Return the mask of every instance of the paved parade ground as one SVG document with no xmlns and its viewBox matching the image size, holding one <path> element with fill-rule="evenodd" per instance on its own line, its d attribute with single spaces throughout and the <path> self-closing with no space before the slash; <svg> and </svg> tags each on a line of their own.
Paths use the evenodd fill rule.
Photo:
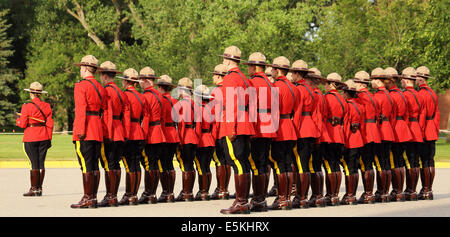
<svg viewBox="0 0 450 237">
<path fill-rule="evenodd" d="M 91 209 L 71 209 L 70 204 L 78 202 L 82 196 L 81 170 L 74 168 L 47 168 L 46 175 L 43 187 L 43 197 L 25 197 L 21 195 L 29 189 L 29 169 L 4 168 L 0 170 L 0 217 L 7 217 L 123 217 L 225 217 L 218 211 L 222 208 L 228 208 L 234 200 L 220 200 L 153 204 Z M 303 209 L 296 209 L 288 211 L 270 211 L 263 213 L 253 213 L 239 216 L 259 217 L 362 217 L 450 217 L 450 186 L 448 182 L 450 178 L 450 168 L 437 168 L 433 189 L 434 193 L 434 200 L 430 201 L 405 202 L 368 205 L 345 206 Z M 105 193 L 103 170 L 102 173 L 98 198 L 102 199 Z M 181 189 L 181 173 L 178 169 L 175 191 L 176 196 Z M 119 192 L 119 198 L 123 196 L 125 175 L 123 171 Z M 343 178 L 340 191 L 340 197 L 344 194 L 345 186 Z M 234 183 L 233 178 L 230 182 L 230 193 L 234 193 Z M 361 194 L 363 187 L 360 179 L 357 196 Z M 216 186 L 216 180 L 213 178 L 210 194 Z M 268 197 L 268 204 L 272 203 L 275 197 Z M 197 179 L 194 188 L 195 194 L 198 189 Z M 143 180 L 138 195 L 143 191 Z M 213 177 L 215 177 L 215 169 L 212 167 Z M 161 187 L 159 187 L 157 193 L 161 193 Z M 419 181 L 417 192 L 421 186 Z M 269 187 L 272 187 L 272 179 Z"/>
</svg>

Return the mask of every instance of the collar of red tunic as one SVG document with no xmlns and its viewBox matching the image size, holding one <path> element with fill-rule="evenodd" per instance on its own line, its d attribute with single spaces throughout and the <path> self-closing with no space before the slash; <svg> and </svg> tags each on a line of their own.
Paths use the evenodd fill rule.
<svg viewBox="0 0 450 237">
<path fill-rule="evenodd" d="M 275 79 L 277 80 L 288 80 L 286 76 L 280 76 Z"/>
<path fill-rule="evenodd" d="M 415 88 L 412 86 L 408 86 L 404 88 L 406 89 L 410 89 L 411 90 Z"/>
<path fill-rule="evenodd" d="M 265 76 L 264 72 L 257 72 L 253 74 L 252 77 L 259 75 L 263 76 L 264 74 Z"/>
<path fill-rule="evenodd" d="M 184 95 L 180 98 L 185 99 L 191 100 L 191 97 L 190 96 L 186 96 Z"/>
<path fill-rule="evenodd" d="M 154 87 L 153 86 L 149 86 L 149 87 L 143 89 L 146 90 L 154 90 Z"/>
<path fill-rule="evenodd" d="M 421 88 L 429 87 L 427 85 L 427 84 L 422 84 L 418 86 Z"/>
<path fill-rule="evenodd" d="M 223 86 L 223 81 L 222 81 L 218 83 L 217 84 L 218 88 L 219 86 Z"/>
<path fill-rule="evenodd" d="M 110 85 L 114 84 L 115 86 L 115 83 L 113 81 L 111 82 L 106 83 L 106 85 Z"/>
<path fill-rule="evenodd" d="M 39 97 L 34 97 L 36 98 L 32 99 L 32 102 L 37 103 L 35 102 L 40 102 L 41 101 Z"/>
<path fill-rule="evenodd" d="M 358 91 L 364 92 L 362 91 L 367 91 L 365 92 L 370 91 L 366 88 L 363 88 Z"/>
<path fill-rule="evenodd" d="M 161 95 L 168 97 L 169 99 L 170 95 L 170 92 L 166 92 Z"/>
<path fill-rule="evenodd" d="M 386 90 L 386 88 L 384 87 L 378 87 L 377 90 L 378 91 Z"/>
<path fill-rule="evenodd" d="M 299 84 L 305 84 L 306 83 L 305 79 L 301 79 L 296 82 Z"/>
<path fill-rule="evenodd" d="M 93 76 L 87 76 L 83 79 L 88 80 L 93 80 L 94 79 L 95 81 L 95 77 Z"/>
<path fill-rule="evenodd" d="M 331 90 L 327 93 L 337 93 L 339 92 L 335 89 Z"/>
<path fill-rule="evenodd" d="M 128 87 L 127 85 L 127 89 L 132 90 L 136 90 L 134 86 L 133 85 L 129 85 Z"/>
<path fill-rule="evenodd" d="M 393 86 L 388 90 L 399 90 L 399 88 L 395 85 Z"/>
<path fill-rule="evenodd" d="M 235 67 L 228 70 L 229 71 L 239 71 L 239 67 Z"/>
</svg>

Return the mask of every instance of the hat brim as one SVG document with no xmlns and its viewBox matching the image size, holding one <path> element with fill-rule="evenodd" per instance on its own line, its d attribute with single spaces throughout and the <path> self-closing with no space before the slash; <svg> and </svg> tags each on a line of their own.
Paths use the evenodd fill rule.
<svg viewBox="0 0 450 237">
<path fill-rule="evenodd" d="M 121 76 L 117 76 L 115 77 L 123 80 L 126 80 L 136 82 L 140 82 L 140 80 L 139 79 L 135 79 L 127 77 Z"/>
<path fill-rule="evenodd" d="M 216 55 L 227 59 L 238 61 L 245 61 L 243 59 L 234 57 L 227 56 L 222 54 L 223 55 Z"/>
<path fill-rule="evenodd" d="M 99 67 L 97 71 L 95 72 L 98 73 L 111 73 L 122 74 L 122 72 L 120 71 L 109 69 L 103 69 Z"/>
<path fill-rule="evenodd" d="M 138 76 L 138 79 L 150 79 L 151 80 L 160 79 L 160 77 L 150 76 Z"/>
<path fill-rule="evenodd" d="M 224 76 L 227 74 L 225 73 L 221 74 L 223 73 L 213 72 L 209 72 L 212 74 L 217 75 Z"/>
<path fill-rule="evenodd" d="M 417 77 L 421 77 L 426 79 L 433 78 L 435 77 L 433 77 L 428 75 L 417 73 Z"/>
<path fill-rule="evenodd" d="M 269 66 L 276 69 L 281 69 L 290 70 L 290 68 L 288 67 L 283 66 L 274 64 L 269 64 L 266 66 Z"/>
<path fill-rule="evenodd" d="M 248 62 L 244 62 L 241 64 L 247 65 L 262 66 L 267 66 L 269 65 L 263 62 L 256 62 L 246 61 Z"/>
<path fill-rule="evenodd" d="M 187 90 L 192 91 L 192 88 L 187 87 L 178 85 L 177 84 L 176 88 Z"/>
<path fill-rule="evenodd" d="M 166 82 L 157 82 L 156 85 L 161 86 L 169 86 L 173 88 L 178 87 L 176 85 Z"/>
<path fill-rule="evenodd" d="M 340 85 L 348 85 L 346 84 L 345 83 L 340 81 L 327 79 L 325 77 L 325 81 L 328 82 L 332 83 L 336 83 Z"/>
<path fill-rule="evenodd" d="M 23 89 L 26 91 L 32 93 L 47 94 L 48 92 L 47 91 L 43 91 L 42 89 L 42 91 L 38 91 L 31 89 Z"/>
<path fill-rule="evenodd" d="M 352 80 L 356 83 L 370 84 L 370 80 L 365 81 L 367 80 L 362 80 L 357 78 L 353 78 L 350 80 Z"/>
<path fill-rule="evenodd" d="M 194 91 L 193 95 L 194 93 L 194 96 L 202 97 L 200 98 L 204 99 L 211 99 L 215 97 L 211 95 L 199 94 Z"/>
<path fill-rule="evenodd" d="M 350 91 L 357 92 L 356 88 L 350 88 L 347 86 L 345 86 L 341 89 L 344 91 Z"/>
<path fill-rule="evenodd" d="M 400 75 L 399 78 L 404 79 L 413 80 L 417 80 L 418 78 L 417 77 L 413 77 L 404 75 Z"/>
<path fill-rule="evenodd" d="M 387 76 L 383 75 L 373 75 L 375 76 L 370 76 L 370 80 L 376 80 L 391 79 Z"/>
<path fill-rule="evenodd" d="M 88 66 L 98 68 L 100 67 L 97 65 L 95 65 L 87 63 L 74 63 L 75 66 L 80 66 L 78 67 L 84 66 Z"/>
<path fill-rule="evenodd" d="M 289 71 L 292 72 L 303 72 L 310 73 L 314 73 L 314 71 L 311 71 L 307 69 L 299 68 L 290 68 Z"/>
</svg>

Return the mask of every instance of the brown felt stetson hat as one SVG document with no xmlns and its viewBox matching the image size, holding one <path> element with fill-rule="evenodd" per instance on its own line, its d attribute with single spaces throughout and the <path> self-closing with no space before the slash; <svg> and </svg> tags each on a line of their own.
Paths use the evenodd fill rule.
<svg viewBox="0 0 450 237">
<path fill-rule="evenodd" d="M 369 84 L 370 82 L 370 75 L 365 71 L 358 71 L 355 75 L 353 79 L 354 82 L 357 83 L 362 83 Z"/>
<path fill-rule="evenodd" d="M 421 66 L 417 68 L 416 71 L 417 76 L 422 77 L 426 79 L 430 78 L 434 78 L 430 76 L 430 70 L 425 66 Z"/>
<path fill-rule="evenodd" d="M 396 69 L 392 67 L 386 67 L 388 68 L 384 69 L 386 74 L 388 78 L 396 80 L 394 79 L 400 79 L 399 75 Z"/>
<path fill-rule="evenodd" d="M 308 66 L 306 62 L 302 60 L 299 60 L 295 61 L 292 65 L 292 67 L 288 70 L 292 72 L 298 72 L 296 71 L 303 72 L 308 72 L 306 73 L 310 72 L 308 68 Z"/>
<path fill-rule="evenodd" d="M 416 70 L 412 67 L 408 67 L 406 68 L 402 71 L 402 75 L 400 75 L 400 78 L 405 79 L 412 80 L 416 80 L 418 79 L 417 76 Z"/>
<path fill-rule="evenodd" d="M 74 63 L 75 66 L 88 66 L 98 68 L 98 59 L 97 59 L 92 55 L 87 55 L 82 58 L 80 63 Z"/>
<path fill-rule="evenodd" d="M 289 70 L 290 68 L 290 62 L 287 58 L 283 56 L 279 56 L 272 61 L 274 62 L 270 65 L 273 68 L 280 69 L 284 69 Z"/>
<path fill-rule="evenodd" d="M 372 80 L 381 79 L 381 80 L 384 79 L 388 78 L 387 74 L 386 74 L 385 70 L 379 67 L 374 69 L 373 69 L 371 73 L 370 79 Z"/>
<path fill-rule="evenodd" d="M 316 68 L 312 68 L 307 71 L 309 71 L 307 75 L 306 76 L 307 79 L 317 79 L 323 81 L 325 81 L 325 79 L 321 74 L 320 70 L 319 70 Z"/>
<path fill-rule="evenodd" d="M 192 80 L 186 77 L 182 78 L 178 81 L 178 88 L 183 89 L 192 90 L 192 84 L 193 86 Z"/>
<path fill-rule="evenodd" d="M 357 91 L 356 86 L 356 82 L 355 84 L 354 80 L 350 79 L 344 82 L 346 86 L 345 85 L 342 89 L 345 91 L 355 91 L 355 92 Z"/>
<path fill-rule="evenodd" d="M 161 75 L 157 81 L 156 84 L 159 86 L 169 86 L 173 88 L 177 86 L 172 83 L 172 78 L 170 76 L 166 75 Z"/>
<path fill-rule="evenodd" d="M 342 78 L 338 73 L 334 72 L 329 74 L 328 73 L 326 80 L 328 82 L 333 83 L 337 83 L 335 84 L 340 85 L 345 86 L 346 84 L 342 82 Z"/>
<path fill-rule="evenodd" d="M 34 82 L 32 83 L 31 83 L 29 88 L 24 89 L 24 90 L 29 92 L 32 93 L 46 94 L 49 92 L 43 91 L 43 86 L 38 82 Z"/>
<path fill-rule="evenodd" d="M 195 89 L 193 93 L 196 96 L 198 96 L 204 99 L 210 99 L 214 98 L 211 94 L 210 90 L 207 86 L 203 85 L 201 85 L 196 88 Z"/>
<path fill-rule="evenodd" d="M 249 57 L 248 62 L 244 62 L 243 64 L 248 65 L 252 65 L 265 66 L 267 65 L 266 61 L 266 58 L 262 53 L 258 52 L 254 52 L 256 53 L 252 53 Z"/>
<path fill-rule="evenodd" d="M 117 70 L 116 69 L 116 65 L 110 61 L 104 61 L 100 66 L 97 71 L 97 73 L 113 73 L 120 74 L 123 73 Z"/>
<path fill-rule="evenodd" d="M 220 65 L 216 65 L 213 72 L 210 72 L 215 75 L 225 76 L 228 70 L 227 71 L 227 66 L 223 64 L 218 64 Z"/>
<path fill-rule="evenodd" d="M 122 76 L 115 76 L 118 78 L 125 80 L 136 82 L 140 82 L 140 80 L 138 78 L 138 73 L 135 69 L 131 68 L 129 68 L 124 71 Z"/>
<path fill-rule="evenodd" d="M 220 56 L 224 58 L 230 59 L 231 60 L 242 61 L 241 56 L 241 50 L 236 46 L 230 46 L 225 49 L 223 54 L 217 56 Z"/>
<path fill-rule="evenodd" d="M 144 79 L 157 79 L 160 77 L 156 77 L 155 74 L 154 70 L 152 68 L 148 67 L 145 67 L 140 70 L 138 78 L 141 79 L 141 78 Z"/>
</svg>

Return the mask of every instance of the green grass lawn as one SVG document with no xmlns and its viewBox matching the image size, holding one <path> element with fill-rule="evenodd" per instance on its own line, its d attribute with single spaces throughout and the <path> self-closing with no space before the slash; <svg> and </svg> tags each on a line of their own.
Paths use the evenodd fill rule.
<svg viewBox="0 0 450 237">
<path fill-rule="evenodd" d="M 72 142 L 72 135 L 53 135 L 52 146 L 49 150 L 47 154 L 47 160 L 76 160 L 76 156 L 74 146 Z M 0 135 L 0 160 L 27 160 L 27 159 L 23 151 L 22 135 Z M 436 155 L 435 157 L 436 161 L 445 161 L 450 162 L 450 143 L 445 143 L 445 140 L 438 140 L 436 148 Z"/>
</svg>

